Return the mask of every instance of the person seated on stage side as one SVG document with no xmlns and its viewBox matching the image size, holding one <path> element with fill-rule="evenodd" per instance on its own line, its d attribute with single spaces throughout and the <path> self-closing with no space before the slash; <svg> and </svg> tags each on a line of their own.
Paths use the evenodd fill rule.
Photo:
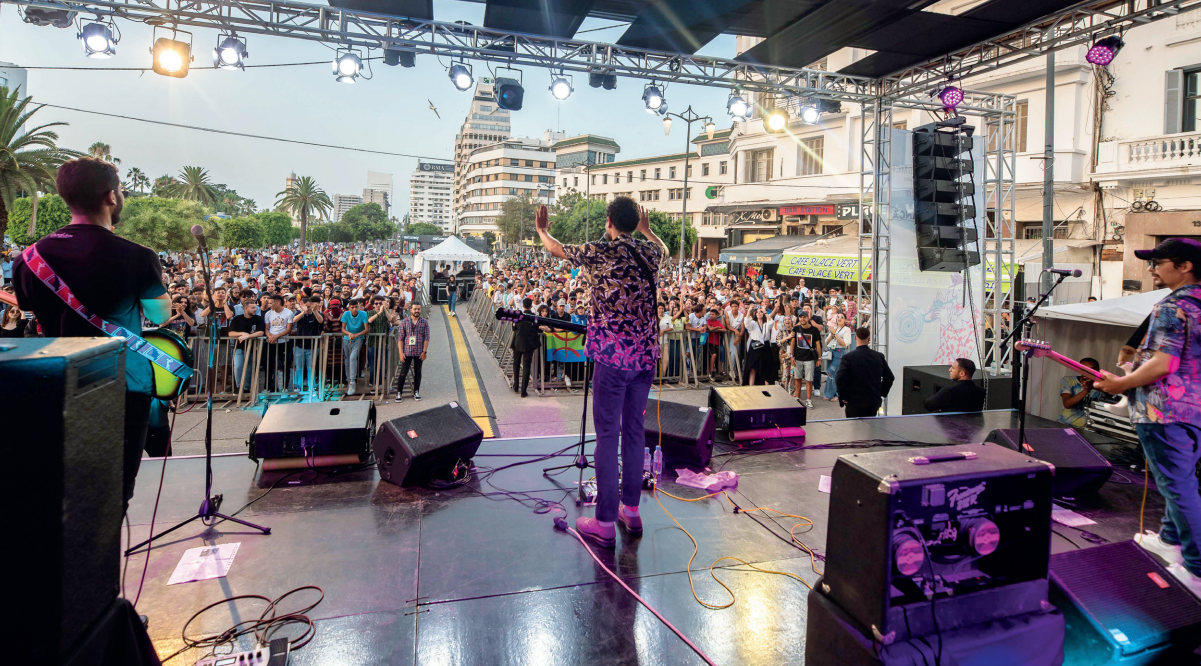
<svg viewBox="0 0 1201 666">
<path fill-rule="evenodd" d="M 985 390 L 976 384 L 972 378 L 976 370 L 975 363 L 969 359 L 959 358 L 950 365 L 949 374 L 952 383 L 925 400 L 924 406 L 927 411 L 934 412 L 982 412 L 985 400 Z"/>
<path fill-rule="evenodd" d="M 1061 423 L 1076 427 L 1084 427 L 1087 423 L 1087 407 L 1092 401 L 1105 397 L 1104 393 L 1093 387 L 1093 378 L 1085 375 L 1066 376 L 1061 379 L 1060 386 L 1060 395 L 1064 407 L 1057 421 Z M 1078 362 L 1096 371 L 1100 368 L 1099 362 L 1095 359 L 1086 357 Z"/>
</svg>

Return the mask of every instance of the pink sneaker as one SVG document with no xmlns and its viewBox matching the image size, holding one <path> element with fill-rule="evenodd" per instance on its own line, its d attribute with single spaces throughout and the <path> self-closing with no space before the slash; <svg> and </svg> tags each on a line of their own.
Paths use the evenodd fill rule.
<svg viewBox="0 0 1201 666">
<path fill-rule="evenodd" d="M 631 536 L 641 536 L 643 529 L 640 515 L 627 513 L 626 509 L 623 505 L 619 511 L 618 520 L 617 522 L 621 524 Z"/>
<path fill-rule="evenodd" d="M 583 538 L 601 547 L 610 549 L 615 548 L 616 542 L 616 531 L 614 526 L 603 527 L 594 517 L 582 517 L 577 519 L 576 524 L 576 529 Z"/>
</svg>

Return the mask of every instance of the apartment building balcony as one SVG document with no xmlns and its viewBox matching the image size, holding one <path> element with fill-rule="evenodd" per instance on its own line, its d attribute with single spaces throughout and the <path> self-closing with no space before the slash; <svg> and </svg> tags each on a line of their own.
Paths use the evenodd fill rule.
<svg viewBox="0 0 1201 666">
<path fill-rule="evenodd" d="M 1169 180 L 1177 184 L 1182 179 L 1187 179 L 1194 184 L 1201 184 L 1201 132 L 1189 132 L 1146 137 L 1137 139 L 1105 141 L 1101 142 L 1098 151 L 1098 163 L 1091 179 L 1105 187 L 1113 187 L 1132 181 L 1166 185 Z"/>
</svg>

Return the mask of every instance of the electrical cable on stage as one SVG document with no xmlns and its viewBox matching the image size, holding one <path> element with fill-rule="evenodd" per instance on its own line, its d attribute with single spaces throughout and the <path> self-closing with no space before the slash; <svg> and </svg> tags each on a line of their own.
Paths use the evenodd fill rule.
<svg viewBox="0 0 1201 666">
<path fill-rule="evenodd" d="M 220 645 L 231 644 L 242 635 L 253 634 L 256 643 L 265 645 L 269 643 L 274 632 L 290 624 L 305 624 L 305 631 L 300 637 L 290 642 L 290 649 L 294 650 L 306 646 L 316 634 L 316 625 L 306 614 L 324 600 L 324 589 L 314 585 L 305 585 L 286 592 L 273 600 L 261 595 L 253 594 L 237 595 L 209 604 L 192 615 L 184 625 L 180 635 L 185 646 L 160 661 L 164 663 L 190 649 L 209 648 L 209 655 L 216 655 L 215 651 Z M 255 599 L 264 601 L 268 604 L 258 619 L 240 621 L 218 634 L 202 638 L 190 638 L 187 634 L 188 626 L 201 615 L 212 608 L 242 599 Z M 278 605 L 284 599 L 303 590 L 314 590 L 321 594 L 311 605 L 277 616 Z"/>
</svg>

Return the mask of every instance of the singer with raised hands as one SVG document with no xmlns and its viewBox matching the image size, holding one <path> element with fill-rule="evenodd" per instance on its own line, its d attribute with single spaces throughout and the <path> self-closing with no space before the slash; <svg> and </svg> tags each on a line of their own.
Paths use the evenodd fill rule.
<svg viewBox="0 0 1201 666">
<path fill-rule="evenodd" d="M 32 249 L 92 314 L 135 333 L 142 332 L 141 315 L 157 325 L 170 319 L 171 303 L 162 280 L 163 271 L 155 251 L 116 235 L 112 227 L 119 223 L 124 197 L 117 169 L 113 164 L 95 158 L 85 157 L 66 162 L 57 170 L 57 191 L 72 212 L 72 223 L 39 240 Z M 125 353 L 126 382 L 124 446 L 124 498 L 127 506 L 132 495 L 150 418 L 153 383 L 152 362 L 137 353 Z M 29 265 L 26 256 L 33 256 L 28 250 L 14 265 L 15 290 L 21 309 L 33 311 L 48 337 L 95 337 L 102 333 L 51 291 Z"/>
<path fill-rule="evenodd" d="M 616 522 L 620 522 L 631 537 L 639 536 L 643 529 L 638 507 L 641 496 L 645 444 L 644 414 L 660 351 L 656 303 L 659 263 L 668 255 L 663 241 L 651 230 L 647 211 L 637 206 L 630 197 L 616 197 L 607 208 L 606 238 L 577 246 L 563 245 L 551 236 L 546 205 L 539 208 L 535 227 L 547 252 L 591 273 L 593 288 L 587 330 L 586 353 L 595 365 L 593 380 L 593 414 L 596 437 L 595 459 L 597 498 L 595 517 L 580 517 L 575 524 L 578 532 L 591 543 L 608 548 L 616 547 Z M 618 437 L 621 442 L 621 488 L 618 492 Z M 634 231 L 641 233 L 647 240 L 633 239 Z"/>
</svg>

